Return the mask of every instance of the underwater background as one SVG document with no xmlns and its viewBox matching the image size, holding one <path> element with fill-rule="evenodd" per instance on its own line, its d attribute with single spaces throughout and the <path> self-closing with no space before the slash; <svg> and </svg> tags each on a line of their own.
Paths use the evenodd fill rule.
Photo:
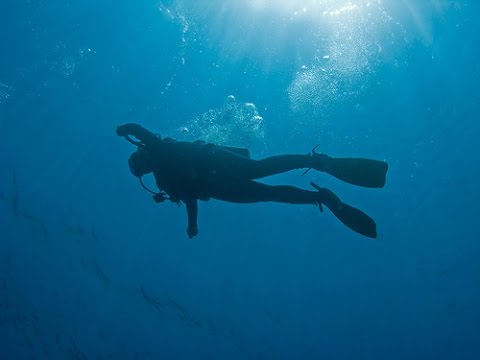
<svg viewBox="0 0 480 360">
<path fill-rule="evenodd" d="M 479 156 L 480 4 L 473 0 L 329 0 L 224 0 L 119 1 L 101 0 L 1 0 L 0 13 L 0 359 L 480 359 L 480 291 Z M 170 203 L 156 204 L 128 171 L 127 160 L 134 147 L 115 135 L 116 125 L 134 121 L 159 134 L 183 140 L 201 139 L 221 144 L 248 147 L 255 158 L 284 153 L 307 153 L 319 143 L 318 150 L 333 156 L 367 157 L 389 161 L 388 185 L 382 190 L 356 188 L 312 170 L 303 176 L 300 170 L 265 179 L 269 184 L 289 184 L 307 188 L 312 180 L 335 191 L 343 200 L 367 212 L 377 220 L 379 239 L 364 238 L 342 225 L 329 211 L 320 213 L 316 207 L 268 203 L 243 205 L 213 201 L 199 203 L 199 236 L 190 241 L 186 236 L 186 209 Z"/>
</svg>

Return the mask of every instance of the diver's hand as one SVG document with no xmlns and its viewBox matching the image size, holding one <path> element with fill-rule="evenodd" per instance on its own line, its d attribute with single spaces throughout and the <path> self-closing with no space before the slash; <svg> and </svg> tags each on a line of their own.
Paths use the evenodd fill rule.
<svg viewBox="0 0 480 360">
<path fill-rule="evenodd" d="M 197 235 L 198 235 L 198 228 L 195 226 L 196 227 L 190 226 L 187 228 L 187 232 L 189 239 L 191 239 Z"/>
<path fill-rule="evenodd" d="M 121 125 L 116 128 L 116 133 L 117 135 L 122 137 L 130 135 L 135 135 L 137 133 L 139 128 L 141 128 L 141 126 L 137 124 L 133 123 L 126 123 L 128 124 Z"/>
</svg>

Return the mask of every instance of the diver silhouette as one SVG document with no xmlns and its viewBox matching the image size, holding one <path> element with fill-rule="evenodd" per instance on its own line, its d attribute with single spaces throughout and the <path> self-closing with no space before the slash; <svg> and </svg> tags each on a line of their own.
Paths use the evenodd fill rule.
<svg viewBox="0 0 480 360">
<path fill-rule="evenodd" d="M 273 156 L 258 160 L 251 159 L 248 149 L 220 146 L 202 141 L 189 142 L 179 141 L 169 138 L 162 138 L 137 124 L 130 123 L 118 126 L 115 133 L 137 146 L 137 150 L 129 157 L 129 165 L 131 173 L 140 180 L 143 187 L 154 194 L 153 199 L 157 202 L 169 200 L 178 204 L 186 203 L 188 219 L 187 233 L 190 239 L 198 234 L 197 220 L 198 212 L 197 201 L 214 199 L 237 203 L 276 202 L 294 204 L 312 204 L 318 206 L 323 212 L 323 204 L 345 225 L 358 233 L 371 238 L 377 238 L 376 224 L 374 220 L 363 212 L 341 201 L 339 197 L 327 188 L 323 188 L 312 182 L 310 184 L 315 190 L 311 191 L 288 185 L 274 186 L 261 183 L 254 180 L 299 168 L 312 169 L 327 173 L 347 183 L 370 188 L 382 188 L 385 184 L 388 164 L 383 161 L 360 158 L 335 158 L 315 152 L 315 147 L 311 153 L 303 155 L 285 155 Z M 153 192 L 144 186 L 141 177 L 153 172 L 159 192 Z"/>
</svg>

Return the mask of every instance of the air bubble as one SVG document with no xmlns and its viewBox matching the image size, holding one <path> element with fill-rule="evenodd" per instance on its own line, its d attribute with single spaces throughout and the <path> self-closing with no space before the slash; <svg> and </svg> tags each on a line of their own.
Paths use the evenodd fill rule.
<svg viewBox="0 0 480 360">
<path fill-rule="evenodd" d="M 188 133 L 195 138 L 221 145 L 244 147 L 265 148 L 264 118 L 259 114 L 256 105 L 250 102 L 243 103 L 236 100 L 235 96 L 228 95 L 222 107 L 209 110 L 193 119 L 193 120 L 181 129 L 188 129 Z M 185 135 L 186 131 L 180 131 Z"/>
</svg>

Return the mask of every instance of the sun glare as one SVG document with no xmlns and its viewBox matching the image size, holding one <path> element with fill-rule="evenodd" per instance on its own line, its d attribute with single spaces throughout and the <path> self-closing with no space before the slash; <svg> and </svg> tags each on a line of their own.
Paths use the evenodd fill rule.
<svg viewBox="0 0 480 360">
<path fill-rule="evenodd" d="M 357 5 L 355 4 L 350 3 L 334 10 L 324 11 L 323 15 L 335 16 L 340 15 L 345 12 L 352 11 L 357 9 Z"/>
<path fill-rule="evenodd" d="M 252 9 L 257 12 L 266 11 L 271 11 L 279 13 L 285 16 L 289 16 L 294 17 L 304 15 L 307 17 L 318 16 L 326 16 L 333 17 L 357 10 L 362 7 L 369 6 L 371 1 L 365 1 L 359 0 L 355 1 L 339 0 L 282 0 L 278 1 L 272 0 L 250 0 L 249 3 Z"/>
</svg>

